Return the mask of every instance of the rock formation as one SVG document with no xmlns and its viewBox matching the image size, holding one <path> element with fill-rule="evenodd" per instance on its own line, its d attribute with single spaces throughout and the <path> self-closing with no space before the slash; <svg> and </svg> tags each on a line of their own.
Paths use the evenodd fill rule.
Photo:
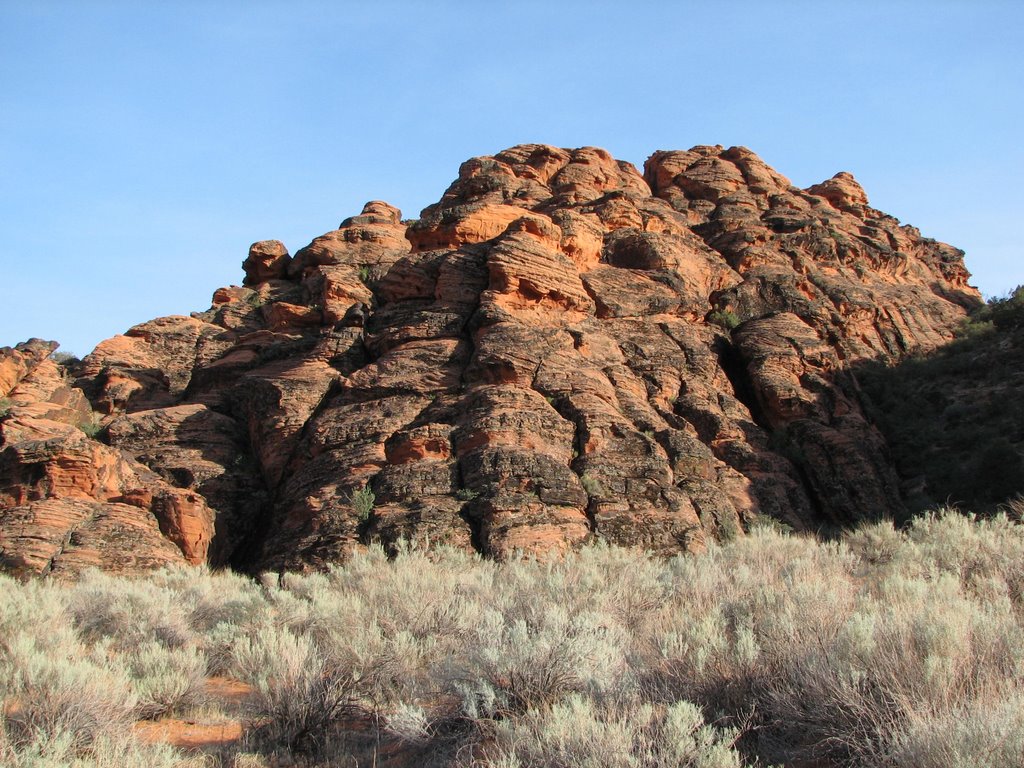
<svg viewBox="0 0 1024 768">
<path fill-rule="evenodd" d="M 736 536 L 759 515 L 811 530 L 902 511 L 899 486 L 885 442 L 863 413 L 853 363 L 873 358 L 891 362 L 944 343 L 980 295 L 968 285 L 961 253 L 870 207 L 861 186 L 847 172 L 802 191 L 745 148 L 707 147 L 653 154 L 641 173 L 599 149 L 524 145 L 466 162 L 441 200 L 407 223 L 392 206 L 376 201 L 291 256 L 279 241 L 254 243 L 244 263 L 244 285 L 218 289 L 206 312 L 149 321 L 102 343 L 74 369 L 74 387 L 56 375 L 47 345 L 30 344 L 0 353 L 0 391 L 9 401 L 0 456 L 0 559 L 8 570 L 71 572 L 90 563 L 144 567 L 177 559 L 258 569 L 317 567 L 369 542 L 451 544 L 502 558 L 517 550 L 556 553 L 596 537 L 664 552 L 701 548 L 708 537 Z M 97 442 L 72 425 L 94 410 L 102 428 Z"/>
</svg>

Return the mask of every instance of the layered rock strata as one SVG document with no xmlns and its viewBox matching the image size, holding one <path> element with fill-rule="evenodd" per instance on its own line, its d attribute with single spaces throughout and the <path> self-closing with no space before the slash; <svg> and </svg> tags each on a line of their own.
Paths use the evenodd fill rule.
<svg viewBox="0 0 1024 768">
<path fill-rule="evenodd" d="M 968 284 L 961 253 L 870 207 L 861 186 L 846 172 L 802 191 L 744 148 L 701 147 L 652 155 L 642 173 L 599 149 L 524 145 L 466 162 L 443 197 L 412 222 L 378 201 L 292 255 L 277 241 L 255 243 L 244 263 L 244 285 L 218 289 L 208 312 L 151 320 L 99 345 L 74 371 L 82 406 L 99 412 L 104 429 L 88 450 L 127 462 L 105 486 L 83 478 L 50 538 L 136 500 L 136 520 L 146 519 L 155 563 L 174 544 L 172 557 L 259 569 L 318 567 L 370 542 L 448 544 L 502 558 L 516 551 L 559 552 L 594 538 L 666 552 L 701 548 L 708 537 L 735 536 L 761 515 L 810 531 L 901 511 L 899 488 L 885 442 L 863 414 L 852 364 L 869 358 L 893 362 L 943 343 L 980 296 Z M 79 567 L 63 550 L 32 555 L 22 532 L 67 490 L 38 478 L 84 452 L 66 438 L 45 456 L 26 449 L 26 411 L 47 398 L 24 396 L 28 369 L 11 349 L 0 357 L 0 383 L 17 406 L 4 421 L 0 473 L 0 558 L 36 570 Z"/>
</svg>

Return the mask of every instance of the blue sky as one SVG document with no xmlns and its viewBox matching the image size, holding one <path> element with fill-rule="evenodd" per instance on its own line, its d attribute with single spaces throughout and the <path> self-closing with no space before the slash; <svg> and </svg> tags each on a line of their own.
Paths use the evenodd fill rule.
<svg viewBox="0 0 1024 768">
<path fill-rule="evenodd" d="M 84 355 L 100 340 L 153 317 L 206 309 L 215 288 L 242 281 L 241 263 L 251 241 L 282 239 L 293 253 L 372 199 L 386 199 L 411 217 L 441 196 L 463 160 L 523 142 L 601 146 L 638 166 L 656 149 L 684 149 L 697 144 L 746 145 L 801 187 L 846 170 L 855 174 L 875 206 L 966 252 L 974 284 L 990 296 L 1024 283 L 1024 263 L 1017 242 L 1024 190 L 1024 4 L 1009 2 L 589 2 L 121 2 L 0 0 L 0 264 L 3 283 L 0 346 L 35 336 L 59 340 L 64 350 Z"/>
</svg>

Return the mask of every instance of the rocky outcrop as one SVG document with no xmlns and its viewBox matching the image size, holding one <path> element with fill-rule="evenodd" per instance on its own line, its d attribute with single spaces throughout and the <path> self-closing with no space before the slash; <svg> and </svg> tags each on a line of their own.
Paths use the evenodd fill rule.
<svg viewBox="0 0 1024 768">
<path fill-rule="evenodd" d="M 93 439 L 102 427 L 100 414 L 94 413 L 81 389 L 72 386 L 67 375 L 50 356 L 57 344 L 32 341 L 14 348 L 0 349 L 0 370 L 18 371 L 7 383 L 0 433 L 0 568 L 19 574 L 74 573 L 91 566 L 126 572 L 145 570 L 173 562 L 206 563 L 214 536 L 213 515 L 202 495 L 164 481 L 131 454 Z"/>
<path fill-rule="evenodd" d="M 0 550 L 43 571 L 72 562 L 47 544 L 134 508 L 147 515 L 183 558 L 235 565 L 257 569 L 317 567 L 372 541 L 444 543 L 502 557 L 516 551 L 559 552 L 596 537 L 664 552 L 701 548 L 709 537 L 737 536 L 756 516 L 769 516 L 804 530 L 902 511 L 899 486 L 885 442 L 863 413 L 854 363 L 872 358 L 892 362 L 943 343 L 979 296 L 968 284 L 961 253 L 870 207 L 865 192 L 847 172 L 802 191 L 744 148 L 703 147 L 651 155 L 642 173 L 600 150 L 525 145 L 466 162 L 444 196 L 411 223 L 379 200 L 291 256 L 277 240 L 253 244 L 245 261 L 243 285 L 218 289 L 208 312 L 153 320 L 101 344 L 76 369 L 78 389 L 103 419 L 102 441 L 85 447 L 65 438 L 57 453 L 31 454 L 17 430 L 28 428 L 19 414 L 6 420 Z M 75 481 L 75 507 L 51 513 L 63 487 L 51 479 L 64 456 L 88 468 Z M 0 382 L 23 380 L 47 355 L 27 349 L 0 356 Z M 24 540 L 34 515 L 54 530 L 29 546 Z M 123 469 L 99 472 L 115 455 Z"/>
</svg>

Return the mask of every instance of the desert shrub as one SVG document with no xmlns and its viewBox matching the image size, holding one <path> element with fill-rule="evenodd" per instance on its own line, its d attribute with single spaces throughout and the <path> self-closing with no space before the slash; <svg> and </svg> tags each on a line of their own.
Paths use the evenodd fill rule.
<svg viewBox="0 0 1024 768">
<path fill-rule="evenodd" d="M 162 634 L 171 641 L 171 647 L 178 647 L 186 643 L 195 647 L 206 660 L 207 672 L 211 674 L 223 674 L 229 668 L 233 642 L 240 636 L 249 632 L 263 621 L 268 610 L 266 594 L 258 583 L 245 576 L 228 572 L 213 573 L 203 568 L 174 567 L 158 571 L 146 580 L 152 588 L 160 590 L 166 597 L 160 599 L 161 609 L 155 612 L 155 620 L 163 626 Z"/>
<path fill-rule="evenodd" d="M 1010 520 L 1018 525 L 1024 522 L 1024 494 L 1019 494 L 1013 498 L 1008 500 L 1003 506 L 1001 510 L 1007 517 Z"/>
<path fill-rule="evenodd" d="M 36 581 L 21 583 L 6 575 L 0 573 L 0 661 L 4 658 L 7 643 L 21 632 L 30 632 L 41 637 L 54 637 L 67 630 L 68 616 L 66 609 L 66 597 L 61 590 L 54 589 L 44 582 Z"/>
<path fill-rule="evenodd" d="M 8 653 L 13 673 L 12 692 L 18 703 L 15 711 L 7 716 L 7 732 L 12 745 L 17 749 L 61 734 L 69 743 L 69 748 L 80 749 L 89 747 L 97 738 L 121 736 L 129 724 L 136 701 L 124 669 L 102 657 L 102 652 L 89 654 L 68 636 L 58 643 L 43 644 L 26 634 L 20 634 L 8 642 Z"/>
<path fill-rule="evenodd" d="M 128 766 L 144 766 L 148 768 L 205 768 L 210 763 L 201 757 L 185 757 L 166 744 L 142 744 L 126 733 L 115 737 L 105 735 L 99 737 L 86 749 L 76 748 L 70 734 L 59 732 L 52 734 L 40 734 L 37 739 L 16 747 L 8 747 L 6 754 L 0 744 L 0 764 L 14 768 L 124 768 Z"/>
<path fill-rule="evenodd" d="M 476 764 L 484 768 L 524 768 L 528 766 L 549 766 L 553 768 L 574 768 L 585 766 L 613 768 L 739 768 L 742 764 L 739 755 L 731 748 L 735 732 L 719 730 L 705 724 L 699 708 L 684 700 L 661 708 L 644 703 L 618 712 L 601 712 L 589 698 L 573 695 L 561 702 L 542 709 L 532 709 L 519 718 L 496 723 L 494 744 L 484 749 L 485 757 Z"/>
<path fill-rule="evenodd" d="M 90 571 L 76 584 L 70 587 L 69 610 L 75 625 L 84 640 L 91 642 L 109 637 L 120 650 L 132 648 L 147 640 L 154 639 L 169 648 L 183 647 L 195 638 L 188 621 L 188 605 L 182 603 L 172 590 L 166 588 L 158 582 L 141 579 L 125 579 L 97 571 Z"/>
<path fill-rule="evenodd" d="M 900 550 L 905 544 L 904 534 L 896 529 L 892 521 L 885 520 L 878 522 L 864 525 L 846 535 L 844 541 L 850 552 L 862 562 L 866 571 L 878 569 L 892 562 L 899 554 Z"/>
<path fill-rule="evenodd" d="M 0 740 L 0 764 L 27 767 L 119 768 L 131 765 L 180 767 L 201 765 L 195 759 L 183 758 L 165 745 L 141 745 L 132 738 L 128 728 L 146 702 L 153 681 L 152 666 L 144 663 L 148 655 L 141 652 L 133 669 L 129 658 L 121 654 L 110 637 L 98 636 L 84 643 L 72 622 L 72 612 L 66 608 L 73 587 L 38 581 L 22 584 L 0 577 L 0 698 L 6 699 L 6 715 Z M 164 677 L 170 685 L 182 668 L 179 664 Z M 193 679 L 202 673 L 202 664 L 193 666 Z M 147 645 L 164 648 L 150 639 Z"/>
<path fill-rule="evenodd" d="M 995 693 L 1021 690 L 1024 655 L 1016 649 L 1012 638 L 1020 631 L 1018 578 L 1020 529 L 998 519 L 982 522 L 949 513 L 924 519 L 904 534 L 882 523 L 851 536 L 849 547 L 759 531 L 727 547 L 713 548 L 706 556 L 672 561 L 682 599 L 662 638 L 656 677 L 672 694 L 687 696 L 736 722 L 752 716 L 755 727 L 743 747 L 767 760 L 828 760 L 863 765 L 887 765 L 901 736 L 913 731 L 913 723 L 938 723 L 968 702 L 983 702 Z M 999 747 L 992 741 L 975 747 L 977 755 Z"/>
<path fill-rule="evenodd" d="M 758 514 L 747 520 L 747 529 L 751 531 L 761 528 L 766 528 L 773 532 L 785 535 L 793 533 L 794 531 L 793 527 L 787 523 L 769 515 L 765 514 Z"/>
<path fill-rule="evenodd" d="M 429 741 L 431 734 L 431 724 L 427 713 L 421 706 L 414 704 L 400 703 L 387 716 L 385 720 L 385 726 L 388 731 L 402 741 L 419 744 Z"/>
<path fill-rule="evenodd" d="M 141 715 L 155 716 L 188 701 L 205 672 L 225 673 L 253 685 L 250 740 L 272 762 L 275 752 L 313 751 L 320 763 L 348 759 L 371 764 L 373 750 L 407 750 L 431 765 L 463 764 L 471 753 L 488 765 L 724 765 L 786 763 L 886 766 L 1012 765 L 1019 761 L 1024 658 L 1019 642 L 1024 614 L 1024 527 L 1004 514 L 981 519 L 946 509 L 899 529 L 888 523 L 873 523 L 831 544 L 757 525 L 729 544 L 711 544 L 705 553 L 664 559 L 600 543 L 562 558 L 513 557 L 499 564 L 459 550 L 398 545 L 390 559 L 380 547 L 370 547 L 327 571 L 253 580 L 196 569 L 169 569 L 139 580 L 89 573 L 76 584 L 22 583 L 0 576 L 0 696 L 9 712 L 0 737 L 0 764 L 100 766 L 110 753 L 109 765 L 174 765 L 173 751 L 149 758 L 126 738 L 126 723 Z"/>
<path fill-rule="evenodd" d="M 239 638 L 234 650 L 234 674 L 255 688 L 251 704 L 254 727 L 264 741 L 271 744 L 284 744 L 289 750 L 314 751 L 323 745 L 333 726 L 355 707 L 358 679 L 351 670 L 332 666 L 308 636 L 297 636 L 285 628 L 268 625 L 253 637 Z"/>
<path fill-rule="evenodd" d="M 669 563 L 674 591 L 665 606 L 657 637 L 657 657 L 652 663 L 653 684 L 672 696 L 698 701 L 714 713 L 726 713 L 738 721 L 756 701 L 756 692 L 809 647 L 816 647 L 834 634 L 853 592 L 848 576 L 854 561 L 843 548 L 783 534 L 769 528 L 757 527 L 748 535 L 726 546 L 712 546 L 702 558 L 678 557 Z"/>
<path fill-rule="evenodd" d="M 0 397 L 0 419 L 7 416 L 13 406 L 13 402 L 9 398 L 5 397 Z"/>
<path fill-rule="evenodd" d="M 864 766 L 884 763 L 889 743 L 915 720 L 940 718 L 955 703 L 974 700 L 1012 680 L 1016 664 L 1013 639 L 1019 628 L 1007 606 L 982 606 L 969 600 L 953 577 L 946 575 L 930 581 L 894 576 L 877 586 L 877 594 L 862 595 L 857 605 L 832 642 L 795 660 L 770 682 L 761 698 L 762 709 L 776 721 L 786 723 L 785 734 L 820 749 L 825 748 L 835 757 L 855 760 Z"/>
<path fill-rule="evenodd" d="M 138 703 L 135 712 L 138 717 L 152 719 L 168 713 L 180 707 L 197 702 L 203 692 L 206 673 L 206 660 L 202 653 L 192 647 L 170 649 L 155 641 L 147 641 L 126 655 L 125 662 Z"/>
<path fill-rule="evenodd" d="M 886 764 L 899 768 L 946 768 L 950 766 L 970 766 L 974 768 L 1001 768 L 1020 764 L 1024 756 L 1024 697 L 1018 692 L 1004 697 L 991 697 L 981 702 L 969 702 L 940 715 L 926 715 L 914 718 L 905 730 L 890 734 Z"/>
<path fill-rule="evenodd" d="M 265 596 L 259 584 L 249 577 L 228 571 L 213 573 L 204 568 L 186 567 L 182 566 L 162 569 L 147 579 L 152 585 L 168 592 L 172 601 L 182 606 L 186 624 L 197 634 L 204 633 L 220 624 L 244 625 L 248 621 L 258 618 L 265 605 Z"/>
<path fill-rule="evenodd" d="M 493 609 L 484 611 L 479 617 L 464 658 L 454 662 L 448 673 L 451 688 L 461 700 L 465 715 L 474 718 L 503 717 L 555 702 L 573 693 L 599 696 L 611 690 L 625 674 L 625 634 L 610 616 L 593 613 L 571 614 L 560 604 L 548 604 L 537 610 L 531 620 L 508 615 Z"/>
<path fill-rule="evenodd" d="M 663 561 L 644 552 L 598 542 L 582 549 L 567 561 L 551 561 L 544 564 L 543 577 L 538 579 L 536 588 L 544 590 L 544 599 L 555 604 L 564 603 L 569 595 L 573 605 L 579 610 L 607 613 L 635 639 L 642 637 L 648 629 L 648 625 L 661 609 L 669 589 Z"/>
<path fill-rule="evenodd" d="M 201 756 L 184 756 L 166 744 L 142 744 L 128 734 L 99 736 L 88 748 L 82 749 L 75 746 L 72 738 L 65 731 L 52 734 L 40 734 L 36 740 L 9 749 L 5 755 L 0 747 L 0 764 L 14 768 L 125 768 L 129 766 L 144 766 L 148 768 L 207 768 L 209 762 Z"/>
<path fill-rule="evenodd" d="M 1018 600 L 1024 599 L 1024 572 L 1021 567 L 1024 557 L 1024 528 L 1000 514 L 988 519 L 980 520 L 971 515 L 965 515 L 952 508 L 942 510 L 916 518 L 905 533 L 905 543 L 895 564 L 895 568 L 924 576 L 935 570 L 953 575 L 967 586 L 974 576 L 1003 579 L 1010 585 Z"/>
<path fill-rule="evenodd" d="M 400 544 L 396 557 L 390 563 L 379 546 L 353 556 L 343 567 L 335 567 L 325 574 L 289 575 L 282 582 L 283 589 L 269 598 L 276 608 L 280 604 L 275 620 L 314 638 L 322 653 L 336 665 L 349 667 L 360 673 L 364 705 L 375 709 L 396 704 L 426 688 L 438 685 L 433 679 L 435 669 L 453 655 L 460 652 L 483 605 L 490 599 L 492 564 L 451 549 L 423 550 Z"/>
</svg>

